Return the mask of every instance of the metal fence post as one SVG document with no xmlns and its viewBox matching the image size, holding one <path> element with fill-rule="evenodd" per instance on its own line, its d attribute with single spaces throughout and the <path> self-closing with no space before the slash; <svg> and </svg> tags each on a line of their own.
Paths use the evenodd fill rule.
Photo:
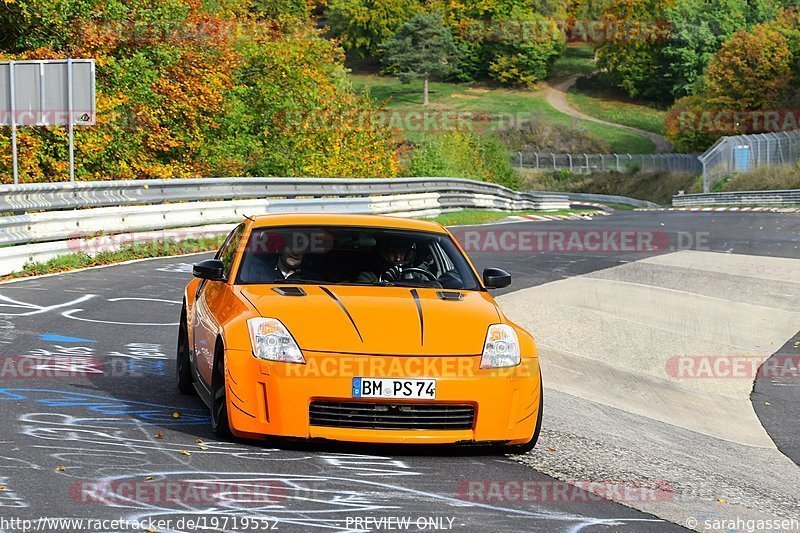
<svg viewBox="0 0 800 533">
<path fill-rule="evenodd" d="M 12 155 L 13 177 L 13 182 L 16 186 L 19 182 L 18 167 L 18 156 L 17 135 L 16 112 L 16 99 L 15 68 L 15 62 L 10 60 L 9 65 L 10 104 L 11 112 L 12 144 Z"/>
</svg>

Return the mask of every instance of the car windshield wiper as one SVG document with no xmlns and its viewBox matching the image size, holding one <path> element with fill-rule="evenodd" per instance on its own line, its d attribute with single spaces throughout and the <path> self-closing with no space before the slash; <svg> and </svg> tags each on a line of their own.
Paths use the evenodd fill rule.
<svg viewBox="0 0 800 533">
<path fill-rule="evenodd" d="M 421 288 L 441 288 L 441 286 L 438 282 L 428 281 L 421 281 L 417 282 L 410 280 L 399 280 L 392 282 L 385 282 L 381 285 L 390 286 L 404 287 Z"/>
<path fill-rule="evenodd" d="M 299 285 L 310 285 L 308 284 L 321 285 L 328 284 L 328 282 L 317 280 L 291 279 L 275 279 L 275 280 L 263 282 L 269 284 L 276 284 Z"/>
</svg>

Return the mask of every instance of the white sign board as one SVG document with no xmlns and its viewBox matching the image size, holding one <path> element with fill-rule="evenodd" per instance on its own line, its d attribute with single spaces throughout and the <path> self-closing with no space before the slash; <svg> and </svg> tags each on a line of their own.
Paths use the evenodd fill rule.
<svg viewBox="0 0 800 533">
<path fill-rule="evenodd" d="M 71 125 L 77 126 L 94 125 L 96 120 L 95 77 L 95 60 L 70 59 L 59 60 L 0 62 L 0 126 L 34 126 Z"/>
<path fill-rule="evenodd" d="M 61 60 L 39 60 L 0 62 L 0 126 L 12 126 L 13 183 L 18 184 L 17 128 L 21 126 L 68 126 L 69 132 L 70 182 L 75 180 L 74 149 L 74 127 L 95 125 L 96 116 L 95 61 L 87 59 L 65 59 Z"/>
</svg>

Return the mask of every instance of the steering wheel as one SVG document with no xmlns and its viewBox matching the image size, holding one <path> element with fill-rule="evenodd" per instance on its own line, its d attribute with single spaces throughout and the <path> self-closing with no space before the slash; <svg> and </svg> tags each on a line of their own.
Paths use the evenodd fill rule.
<svg viewBox="0 0 800 533">
<path fill-rule="evenodd" d="M 431 272 L 425 269 L 416 267 L 412 267 L 403 269 L 403 274 L 408 273 L 417 273 L 422 275 L 430 281 L 437 281 L 437 276 Z"/>
</svg>

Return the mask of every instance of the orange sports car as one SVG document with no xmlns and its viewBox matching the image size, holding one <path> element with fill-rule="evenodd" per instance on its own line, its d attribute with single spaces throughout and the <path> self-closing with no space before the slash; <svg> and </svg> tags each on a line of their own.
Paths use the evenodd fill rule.
<svg viewBox="0 0 800 533">
<path fill-rule="evenodd" d="M 512 277 L 500 269 L 485 269 L 481 278 L 455 239 L 445 228 L 435 222 L 368 215 L 279 214 L 249 218 L 231 232 L 214 258 L 193 265 L 194 278 L 186 287 L 179 329 L 177 356 L 177 387 L 183 394 L 198 394 L 210 408 L 212 428 L 216 434 L 252 438 L 271 436 L 378 443 L 487 444 L 504 453 L 519 453 L 532 449 L 538 439 L 542 415 L 542 387 L 536 346 L 531 335 L 507 319 L 486 290 L 509 286 Z"/>
</svg>

